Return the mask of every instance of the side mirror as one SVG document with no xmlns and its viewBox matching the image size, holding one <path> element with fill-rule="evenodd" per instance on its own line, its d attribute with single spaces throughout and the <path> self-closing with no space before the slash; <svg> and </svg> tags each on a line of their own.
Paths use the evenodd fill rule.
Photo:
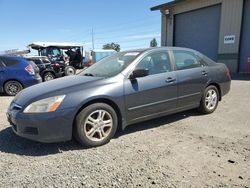
<svg viewBox="0 0 250 188">
<path fill-rule="evenodd" d="M 149 70 L 147 69 L 137 69 L 133 71 L 132 74 L 128 77 L 131 79 L 135 79 L 140 77 L 144 77 L 149 75 Z"/>
</svg>

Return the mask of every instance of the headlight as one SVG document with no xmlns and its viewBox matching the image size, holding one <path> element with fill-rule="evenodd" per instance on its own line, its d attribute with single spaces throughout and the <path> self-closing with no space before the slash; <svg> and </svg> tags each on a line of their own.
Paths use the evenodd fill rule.
<svg viewBox="0 0 250 188">
<path fill-rule="evenodd" d="M 37 101 L 31 104 L 25 108 L 24 113 L 37 113 L 48 112 L 52 112 L 56 110 L 64 99 L 65 97 L 65 95 L 59 95 L 61 96 L 57 96 L 44 99 Z"/>
</svg>

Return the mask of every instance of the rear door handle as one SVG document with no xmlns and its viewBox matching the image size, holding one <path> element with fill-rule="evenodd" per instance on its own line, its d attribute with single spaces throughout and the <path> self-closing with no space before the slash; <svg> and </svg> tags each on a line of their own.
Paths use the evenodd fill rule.
<svg viewBox="0 0 250 188">
<path fill-rule="evenodd" d="M 169 78 L 166 79 L 167 84 L 168 83 L 171 83 L 177 80 L 174 78 L 169 77 Z"/>
<path fill-rule="evenodd" d="M 206 71 L 202 71 L 202 75 L 205 76 L 207 76 L 208 72 Z"/>
</svg>

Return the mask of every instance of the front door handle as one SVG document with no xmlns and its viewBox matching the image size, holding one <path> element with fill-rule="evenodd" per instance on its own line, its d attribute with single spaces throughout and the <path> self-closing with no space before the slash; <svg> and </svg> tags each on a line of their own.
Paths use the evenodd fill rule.
<svg viewBox="0 0 250 188">
<path fill-rule="evenodd" d="M 167 84 L 168 83 L 171 83 L 177 80 L 174 78 L 169 77 L 169 78 L 166 79 Z"/>
<path fill-rule="evenodd" d="M 202 70 L 202 75 L 205 76 L 207 76 L 208 72 L 204 70 L 203 72 Z"/>
</svg>

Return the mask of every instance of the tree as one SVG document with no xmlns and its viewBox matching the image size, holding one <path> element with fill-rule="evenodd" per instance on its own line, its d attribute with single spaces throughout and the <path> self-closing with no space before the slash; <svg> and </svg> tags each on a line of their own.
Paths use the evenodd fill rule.
<svg viewBox="0 0 250 188">
<path fill-rule="evenodd" d="M 157 47 L 157 42 L 155 38 L 153 38 L 150 42 L 150 47 Z"/>
<path fill-rule="evenodd" d="M 108 43 L 104 45 L 103 44 L 103 49 L 112 49 L 118 52 L 120 51 L 120 45 L 118 44 L 116 44 L 112 42 L 113 43 Z"/>
</svg>

